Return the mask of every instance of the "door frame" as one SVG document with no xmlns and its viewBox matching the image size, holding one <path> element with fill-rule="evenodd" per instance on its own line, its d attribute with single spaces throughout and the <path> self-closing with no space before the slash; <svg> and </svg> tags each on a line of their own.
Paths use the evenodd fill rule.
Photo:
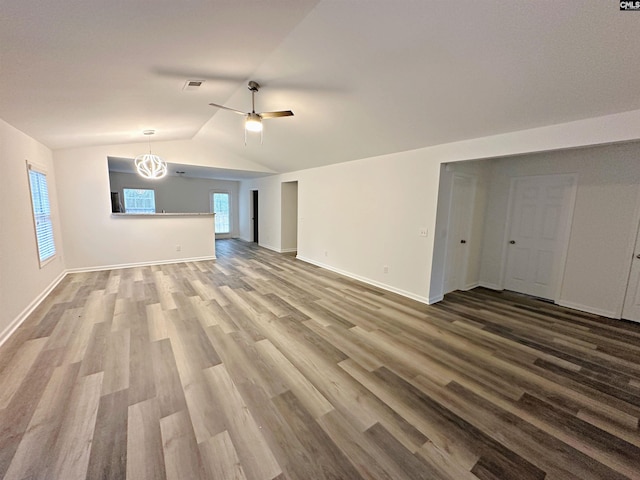
<svg viewBox="0 0 640 480">
<path fill-rule="evenodd" d="M 554 273 L 557 277 L 552 299 L 554 303 L 559 303 L 568 255 L 571 227 L 575 205 L 578 182 L 578 173 L 559 173 L 557 174 L 533 175 L 523 175 L 510 177 L 510 183 L 505 227 L 502 245 L 501 266 L 500 270 L 499 289 L 504 290 L 507 265 L 508 250 L 507 246 L 511 232 L 513 211 L 515 200 L 514 198 L 516 182 L 521 179 L 561 177 L 567 178 L 570 182 L 569 189 L 568 207 L 567 217 L 570 221 L 566 222 L 562 232 L 562 244 L 558 266 L 558 270 Z"/>
<path fill-rule="evenodd" d="M 634 214 L 634 220 L 633 225 L 636 226 L 636 236 L 632 234 L 633 242 L 630 242 L 627 249 L 628 267 L 628 271 L 621 282 L 622 298 L 615 310 L 616 318 L 622 319 L 625 305 L 628 293 L 628 288 L 634 261 L 635 261 L 636 247 L 638 241 L 638 237 L 640 237 L 640 196 L 638 196 L 636 207 Z"/>
<path fill-rule="evenodd" d="M 250 190 L 251 199 L 250 197 L 250 205 L 251 219 L 252 231 L 251 242 L 259 244 L 259 189 Z"/>
</svg>

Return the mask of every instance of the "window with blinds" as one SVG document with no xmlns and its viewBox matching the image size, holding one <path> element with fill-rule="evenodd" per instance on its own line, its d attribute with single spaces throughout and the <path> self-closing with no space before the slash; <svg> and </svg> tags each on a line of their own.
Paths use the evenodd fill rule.
<svg viewBox="0 0 640 480">
<path fill-rule="evenodd" d="M 32 165 L 28 164 L 28 171 L 36 237 L 40 267 L 44 266 L 46 263 L 54 257 L 56 253 L 48 190 L 46 174 L 38 170 Z"/>
<path fill-rule="evenodd" d="M 155 199 L 155 191 L 152 189 L 136 189 L 124 188 L 123 190 L 125 213 L 148 214 L 152 214 L 156 212 Z"/>
</svg>

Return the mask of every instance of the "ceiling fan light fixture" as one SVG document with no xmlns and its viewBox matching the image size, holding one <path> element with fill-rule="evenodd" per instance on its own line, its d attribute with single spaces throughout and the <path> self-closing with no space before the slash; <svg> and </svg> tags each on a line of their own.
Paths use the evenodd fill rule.
<svg viewBox="0 0 640 480">
<path fill-rule="evenodd" d="M 160 179 L 167 175 L 167 171 L 168 171 L 166 162 L 160 157 L 151 153 L 150 140 L 150 135 L 152 135 L 156 132 L 153 130 L 145 130 L 143 134 L 149 136 L 149 153 L 145 154 L 139 155 L 133 160 L 138 174 L 147 179 Z"/>
<path fill-rule="evenodd" d="M 250 113 L 246 115 L 245 126 L 245 130 L 253 132 L 261 132 L 263 127 L 262 126 L 262 119 L 259 114 L 255 113 Z"/>
</svg>

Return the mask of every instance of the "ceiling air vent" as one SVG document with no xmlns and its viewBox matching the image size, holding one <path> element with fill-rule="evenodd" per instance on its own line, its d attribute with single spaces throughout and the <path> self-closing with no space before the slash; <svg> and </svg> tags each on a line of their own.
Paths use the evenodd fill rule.
<svg viewBox="0 0 640 480">
<path fill-rule="evenodd" d="M 198 89 L 204 82 L 203 80 L 187 80 L 184 85 L 183 87 L 183 91 L 194 91 Z"/>
</svg>

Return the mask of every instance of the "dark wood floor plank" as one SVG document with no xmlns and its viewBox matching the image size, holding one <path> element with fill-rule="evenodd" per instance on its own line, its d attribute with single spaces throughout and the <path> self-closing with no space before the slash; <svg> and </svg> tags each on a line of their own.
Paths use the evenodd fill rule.
<svg viewBox="0 0 640 480">
<path fill-rule="evenodd" d="M 170 341 L 167 338 L 159 341 L 151 343 L 150 347 L 156 390 L 156 395 L 161 418 L 178 412 L 187 410 L 186 402 L 184 394 Z"/>
<path fill-rule="evenodd" d="M 326 434 L 300 401 L 292 392 L 287 391 L 272 400 L 313 463 L 316 468 L 305 478 L 332 479 L 350 479 L 357 480 L 361 477 L 355 468 L 348 460 L 343 453 Z"/>
<path fill-rule="evenodd" d="M 127 453 L 127 439 L 128 405 L 128 390 L 122 390 L 101 397 L 96 418 L 95 431 L 91 444 L 91 450 L 87 474 L 87 478 L 91 479 L 118 480 L 126 477 Z"/>
</svg>

